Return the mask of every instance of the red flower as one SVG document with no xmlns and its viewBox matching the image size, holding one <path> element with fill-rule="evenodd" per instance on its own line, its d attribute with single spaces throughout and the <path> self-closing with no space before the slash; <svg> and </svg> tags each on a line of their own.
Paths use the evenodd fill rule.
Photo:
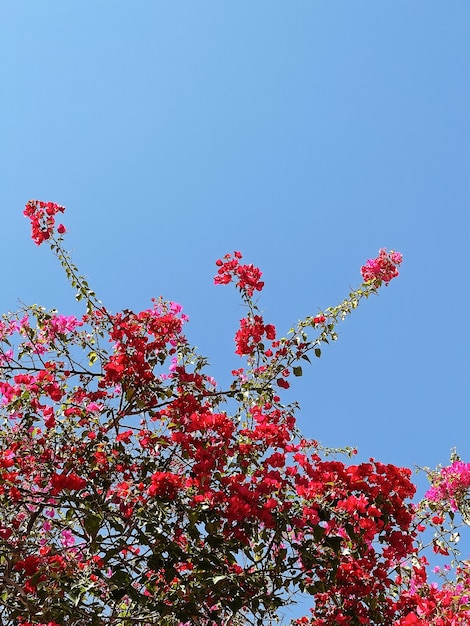
<svg viewBox="0 0 470 626">
<path fill-rule="evenodd" d="M 51 485 L 58 491 L 66 490 L 75 491 L 82 489 L 86 486 L 86 481 L 73 472 L 67 475 L 65 473 L 59 474 L 53 474 L 51 477 Z"/>
<path fill-rule="evenodd" d="M 261 270 L 253 265 L 240 265 L 239 261 L 242 257 L 241 253 L 236 251 L 233 255 L 226 254 L 223 259 L 216 260 L 216 265 L 219 267 L 217 276 L 213 279 L 215 284 L 229 284 L 234 278 L 238 288 L 250 299 L 253 295 L 254 291 L 261 291 L 264 286 L 264 282 L 260 280 L 262 275 Z"/>
<path fill-rule="evenodd" d="M 243 265 L 239 266 L 237 272 L 239 279 L 237 285 L 241 291 L 244 291 L 249 297 L 253 297 L 254 290 L 261 291 L 265 284 L 260 279 L 263 273 L 251 264 L 249 265 Z"/>
<path fill-rule="evenodd" d="M 275 338 L 275 328 L 273 325 L 269 324 L 265 326 L 262 316 L 258 315 L 254 315 L 240 320 L 240 328 L 236 333 L 235 337 L 236 349 L 236 354 L 243 355 L 250 355 L 254 353 L 258 344 L 262 341 L 264 334 L 266 338 L 271 340 Z"/>
<path fill-rule="evenodd" d="M 175 498 L 179 489 L 181 488 L 183 483 L 181 477 L 170 472 L 155 472 L 151 477 L 151 484 L 147 491 L 150 496 L 154 496 L 170 500 Z"/>
<path fill-rule="evenodd" d="M 34 200 L 30 200 L 26 205 L 23 214 L 31 220 L 31 235 L 36 244 L 39 245 L 51 237 L 55 223 L 55 215 L 59 212 L 64 212 L 66 207 L 50 202 L 45 202 Z M 65 226 L 59 225 L 63 229 L 58 232 L 65 232 Z"/>
<path fill-rule="evenodd" d="M 393 278 L 399 275 L 397 267 L 400 265 L 403 259 L 401 253 L 391 250 L 388 254 L 385 248 L 379 250 L 379 255 L 377 258 L 368 260 L 366 264 L 361 267 L 361 273 L 365 282 L 373 282 L 379 285 L 383 281 L 386 283 L 390 282 Z"/>
<path fill-rule="evenodd" d="M 265 332 L 267 339 L 271 340 L 275 340 L 276 334 L 276 330 L 274 326 L 275 325 L 269 324 L 265 326 Z"/>
<path fill-rule="evenodd" d="M 10 528 L 0 527 L 0 538 L 3 540 L 7 540 L 11 535 L 13 531 Z"/>
</svg>

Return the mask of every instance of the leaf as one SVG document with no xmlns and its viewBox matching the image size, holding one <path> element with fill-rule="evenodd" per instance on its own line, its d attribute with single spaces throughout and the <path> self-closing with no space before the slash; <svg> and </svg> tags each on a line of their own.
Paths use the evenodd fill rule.
<svg viewBox="0 0 470 626">
<path fill-rule="evenodd" d="M 172 581 L 173 579 L 174 578 L 178 576 L 178 572 L 177 572 L 173 565 L 168 566 L 167 564 L 167 567 L 163 573 L 165 579 L 168 583 Z"/>
<path fill-rule="evenodd" d="M 113 574 L 110 580 L 113 584 L 119 585 L 123 585 L 127 584 L 130 580 L 130 578 L 129 574 L 125 570 L 119 569 L 113 573 Z"/>
<path fill-rule="evenodd" d="M 325 544 L 332 548 L 335 553 L 338 554 L 340 550 L 341 546 L 343 542 L 342 538 L 338 536 L 332 536 L 324 539 Z"/>
<path fill-rule="evenodd" d="M 301 366 L 294 366 L 293 368 L 293 372 L 296 377 L 301 377 L 302 375 L 302 370 Z"/>
<path fill-rule="evenodd" d="M 161 554 L 156 553 L 152 553 L 148 559 L 147 561 L 147 565 L 149 569 L 157 570 L 163 566 L 164 562 L 164 560 Z"/>
<path fill-rule="evenodd" d="M 126 388 L 125 391 L 125 395 L 127 402 L 130 402 L 134 396 L 135 394 L 135 389 L 133 388 Z"/>
<path fill-rule="evenodd" d="M 314 352 L 316 357 L 319 358 L 321 357 L 321 349 L 319 348 L 315 348 Z"/>
<path fill-rule="evenodd" d="M 113 557 L 120 553 L 122 549 L 120 545 L 111 549 L 107 550 L 103 557 L 103 559 L 104 563 L 108 563 Z"/>
<path fill-rule="evenodd" d="M 127 593 L 129 591 L 123 588 L 119 588 L 121 589 L 115 589 L 111 590 L 111 597 L 115 600 L 121 600 Z"/>
<path fill-rule="evenodd" d="M 228 577 L 224 575 L 219 575 L 217 576 L 216 576 L 212 579 L 214 584 L 216 584 L 221 581 L 226 579 Z"/>
<path fill-rule="evenodd" d="M 124 531 L 124 527 L 113 518 L 111 518 L 110 520 L 109 518 L 109 523 L 112 528 L 116 530 L 120 533 L 122 534 Z"/>
<path fill-rule="evenodd" d="M 101 523 L 101 517 L 96 514 L 89 514 L 84 519 L 83 524 L 86 531 L 92 538 L 96 537 Z"/>
<path fill-rule="evenodd" d="M 239 597 L 235 597 L 229 604 L 230 610 L 234 613 L 236 613 L 242 608 L 243 604 L 243 599 Z"/>
</svg>

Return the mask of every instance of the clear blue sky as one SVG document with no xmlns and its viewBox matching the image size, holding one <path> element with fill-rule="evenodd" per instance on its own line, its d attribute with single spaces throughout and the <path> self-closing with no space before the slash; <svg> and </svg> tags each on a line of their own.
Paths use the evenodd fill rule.
<svg viewBox="0 0 470 626">
<path fill-rule="evenodd" d="M 71 1 L 4 0 L 0 2 L 1 109 L 0 120 L 0 208 L 2 219 L 2 310 L 17 308 L 18 299 L 72 312 L 78 311 L 56 260 L 29 240 L 29 227 L 21 212 L 28 198 L 51 200 L 67 206 L 68 243 L 80 268 L 109 308 L 146 308 L 154 295 L 182 302 L 191 319 L 189 336 L 211 360 L 214 376 L 222 382 L 239 360 L 233 354 L 233 334 L 243 311 L 234 290 L 213 286 L 214 260 L 234 248 L 263 269 L 266 283 L 261 303 L 266 319 L 285 332 L 298 318 L 339 302 L 360 280 L 359 267 L 383 246 L 404 252 L 402 275 L 376 298 L 367 302 L 340 328 L 340 339 L 298 379 L 293 396 L 301 402 L 299 421 L 306 434 L 330 446 L 357 445 L 362 460 L 371 457 L 405 466 L 445 464 L 455 444 L 465 461 L 470 461 L 468 360 L 470 341 L 468 328 L 470 212 L 470 4 L 465 0 L 365 1 L 263 0 Z"/>
</svg>

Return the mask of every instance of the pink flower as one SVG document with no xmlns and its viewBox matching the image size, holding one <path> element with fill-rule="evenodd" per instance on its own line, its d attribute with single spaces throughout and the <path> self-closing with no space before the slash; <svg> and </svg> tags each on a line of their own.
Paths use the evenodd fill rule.
<svg viewBox="0 0 470 626">
<path fill-rule="evenodd" d="M 374 259 L 369 259 L 365 265 L 361 267 L 361 273 L 365 282 L 367 283 L 372 282 L 378 285 L 383 281 L 387 284 L 395 277 L 399 275 L 397 267 L 402 263 L 403 258 L 401 253 L 391 250 L 388 254 L 385 248 L 379 250 L 379 256 Z"/>
<path fill-rule="evenodd" d="M 66 547 L 70 547 L 74 545 L 75 543 L 75 539 L 73 535 L 70 530 L 64 529 L 61 533 L 61 541 L 63 546 Z"/>
<path fill-rule="evenodd" d="M 440 473 L 433 479 L 433 483 L 430 489 L 425 494 L 426 499 L 433 502 L 448 502 L 453 511 L 457 511 L 459 502 L 465 498 L 470 488 L 470 464 L 457 460 L 449 466 L 441 469 Z"/>
</svg>

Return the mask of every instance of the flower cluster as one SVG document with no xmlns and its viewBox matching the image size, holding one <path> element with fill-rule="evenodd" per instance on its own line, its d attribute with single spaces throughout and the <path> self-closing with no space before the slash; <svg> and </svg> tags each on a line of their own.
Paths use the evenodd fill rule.
<svg viewBox="0 0 470 626">
<path fill-rule="evenodd" d="M 175 303 L 154 300 L 153 308 L 137 313 L 130 311 L 109 316 L 112 326 L 109 332 L 110 341 L 114 342 L 114 352 L 103 366 L 105 375 L 100 382 L 100 388 L 111 387 L 117 384 L 121 385 L 125 391 L 130 391 L 134 394 L 138 394 L 141 399 L 145 396 L 150 403 L 155 402 L 156 398 L 155 394 L 163 375 L 155 373 L 155 366 L 163 364 L 168 356 L 175 356 L 178 344 L 185 344 L 186 340 L 182 334 L 183 323 L 189 318 L 181 313 L 182 307 Z"/>
<path fill-rule="evenodd" d="M 216 260 L 216 265 L 219 267 L 217 276 L 213 279 L 215 284 L 227 284 L 234 280 L 237 286 L 246 297 L 251 298 L 255 291 L 261 291 L 265 285 L 261 280 L 262 272 L 251 264 L 249 265 L 240 265 L 240 260 L 242 256 L 241 252 L 235 251 L 233 255 L 227 254 L 222 259 Z"/>
<path fill-rule="evenodd" d="M 411 576 L 402 590 L 398 603 L 403 609 L 404 615 L 395 622 L 394 626 L 465 626 L 470 623 L 470 571 L 468 563 L 456 569 L 456 583 L 445 583 L 440 589 L 436 582 L 430 583 L 428 579 L 426 566 L 429 564 L 423 556 L 417 564 L 412 567 Z M 403 582 L 400 578 L 399 583 Z"/>
<path fill-rule="evenodd" d="M 439 472 L 432 473 L 432 485 L 425 495 L 425 499 L 432 502 L 439 502 L 450 505 L 451 511 L 457 511 L 461 502 L 469 492 L 470 488 L 470 464 L 455 459 L 450 466 L 442 468 Z"/>
<path fill-rule="evenodd" d="M 38 245 L 49 238 L 73 285 L 87 301 L 87 311 L 80 319 L 34 306 L 0 321 L 0 572 L 1 587 L 0 622 L 6 626 L 55 626 L 59 624 L 104 626 L 145 624 L 213 626 L 234 623 L 269 623 L 294 589 L 312 595 L 313 615 L 298 620 L 297 624 L 357 626 L 413 626 L 426 623 L 441 626 L 465 624 L 468 582 L 467 570 L 461 570 L 459 584 L 437 588 L 427 582 L 424 560 L 407 571 L 404 564 L 417 557 L 415 510 L 410 503 L 415 491 L 409 470 L 375 461 L 350 465 L 327 456 L 331 452 L 302 437 L 296 426 L 295 405 L 282 404 L 281 391 L 289 387 L 288 376 L 302 376 L 299 360 L 321 355 L 319 345 L 336 339 L 335 326 L 367 296 L 396 275 L 402 255 L 381 250 L 379 257 L 362 268 L 365 283 L 340 304 L 303 320 L 280 340 L 273 325 L 266 322 L 251 297 L 263 288 L 260 269 L 242 263 L 239 251 L 218 260 L 217 284 L 236 282 L 248 311 L 235 334 L 236 354 L 246 358 L 246 367 L 234 371 L 230 385 L 223 391 L 206 372 L 207 360 L 191 347 L 183 329 L 187 319 L 179 305 L 159 299 L 147 311 L 111 313 L 96 299 L 53 233 L 55 216 L 64 207 L 33 201 L 24 209 L 32 224 L 32 237 Z M 457 503 L 470 481 L 469 466 L 455 464 L 436 478 L 427 499 L 446 496 Z"/>
<path fill-rule="evenodd" d="M 55 203 L 35 200 L 30 200 L 27 204 L 24 210 L 24 215 L 30 219 L 31 223 L 31 235 L 34 242 L 39 245 L 50 238 L 53 232 L 55 224 L 55 215 L 60 212 L 63 213 L 66 208 Z M 63 224 L 59 224 L 57 230 L 59 234 L 64 234 L 66 230 Z"/>
<path fill-rule="evenodd" d="M 379 256 L 374 259 L 369 259 L 365 265 L 361 267 L 361 273 L 365 282 L 371 282 L 379 284 L 383 281 L 387 284 L 389 282 L 399 274 L 397 267 L 402 263 L 403 258 L 401 253 L 393 251 L 387 252 L 385 248 L 379 250 Z"/>
<path fill-rule="evenodd" d="M 276 334 L 275 327 L 271 324 L 265 324 L 263 319 L 259 314 L 240 320 L 240 328 L 236 333 L 235 337 L 236 349 L 236 354 L 243 355 L 251 355 L 262 341 L 264 335 L 269 340 L 274 340 Z"/>
</svg>

